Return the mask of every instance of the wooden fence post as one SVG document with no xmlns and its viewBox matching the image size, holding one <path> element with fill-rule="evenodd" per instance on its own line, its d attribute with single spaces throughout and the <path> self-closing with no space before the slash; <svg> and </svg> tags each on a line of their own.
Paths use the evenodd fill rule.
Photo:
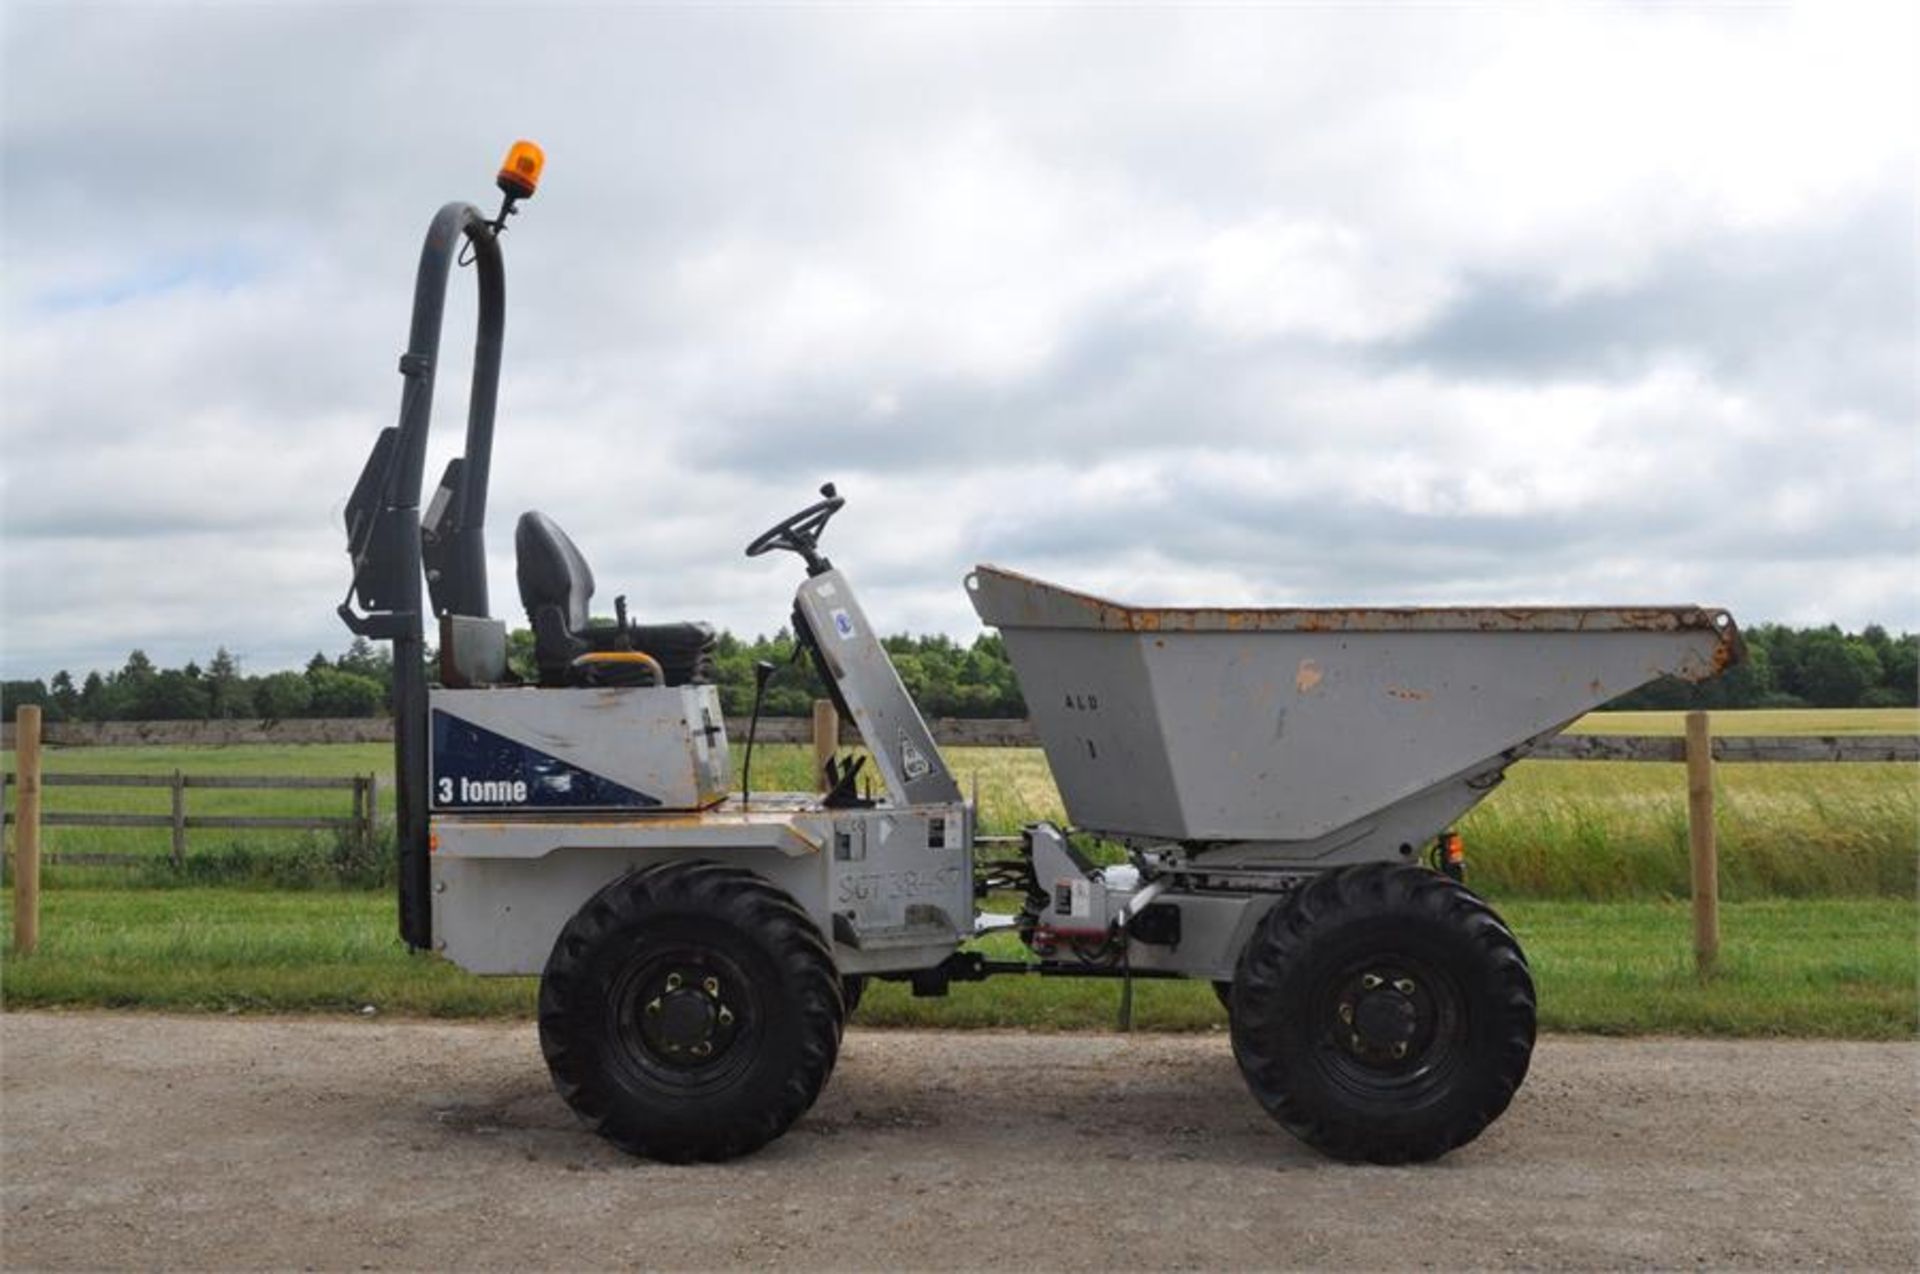
<svg viewBox="0 0 1920 1274">
<path fill-rule="evenodd" d="M 1704 711 L 1690 711 L 1686 718 L 1686 759 L 1688 790 L 1688 815 L 1696 971 L 1703 977 L 1713 973 L 1719 950 L 1717 846 L 1714 817 L 1713 763 L 1709 715 Z"/>
<path fill-rule="evenodd" d="M 14 875 L 15 895 L 13 951 L 20 955 L 30 955 L 37 951 L 39 924 L 41 800 L 41 707 L 25 704 L 17 710 L 15 750 L 17 778 Z"/>
<path fill-rule="evenodd" d="M 814 700 L 812 707 L 812 719 L 813 769 L 816 789 L 825 792 L 828 788 L 826 762 L 835 755 L 838 747 L 839 723 L 836 708 L 830 700 Z"/>
<path fill-rule="evenodd" d="M 362 850 L 370 850 L 372 845 L 371 820 L 368 815 L 368 785 L 370 781 L 367 776 L 353 776 L 352 809 L 353 834 Z"/>
<path fill-rule="evenodd" d="M 176 870 L 183 869 L 186 843 L 185 780 L 182 772 L 176 769 L 173 774 L 171 788 L 171 858 Z"/>
</svg>

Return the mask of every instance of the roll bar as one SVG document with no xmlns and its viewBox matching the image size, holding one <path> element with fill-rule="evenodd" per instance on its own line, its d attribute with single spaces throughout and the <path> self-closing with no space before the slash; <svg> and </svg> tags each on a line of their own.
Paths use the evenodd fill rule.
<svg viewBox="0 0 1920 1274">
<path fill-rule="evenodd" d="M 432 945 L 428 847 L 428 720 L 422 583 L 424 574 L 434 615 L 488 616 L 484 528 L 504 324 L 504 273 L 498 234 L 508 209 L 491 223 L 473 204 L 454 202 L 441 207 L 428 228 L 417 269 L 408 347 L 398 362 L 403 384 L 398 423 L 380 432 L 347 505 L 346 522 L 355 576 L 337 614 L 355 635 L 393 642 L 392 713 L 395 725 L 400 934 L 415 949 Z M 480 294 L 465 451 L 449 463 L 423 519 L 421 497 L 435 376 L 449 275 L 463 243 L 470 249 Z"/>
</svg>

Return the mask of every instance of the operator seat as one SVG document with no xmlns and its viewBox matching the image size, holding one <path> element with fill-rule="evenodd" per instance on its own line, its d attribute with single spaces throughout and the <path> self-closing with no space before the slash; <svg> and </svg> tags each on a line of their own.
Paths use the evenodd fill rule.
<svg viewBox="0 0 1920 1274">
<path fill-rule="evenodd" d="M 639 663 L 576 664 L 581 654 L 639 650 L 659 662 L 668 686 L 710 683 L 714 678 L 715 632 L 709 624 L 690 622 L 622 627 L 590 624 L 589 609 L 595 586 L 591 569 L 574 543 L 550 516 L 531 510 L 520 517 L 515 529 L 516 577 L 533 632 L 540 686 L 652 685 L 652 671 Z"/>
</svg>

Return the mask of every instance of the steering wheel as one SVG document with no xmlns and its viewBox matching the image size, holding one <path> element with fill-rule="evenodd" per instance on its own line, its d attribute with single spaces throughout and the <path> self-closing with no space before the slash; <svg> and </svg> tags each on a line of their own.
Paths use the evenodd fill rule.
<svg viewBox="0 0 1920 1274">
<path fill-rule="evenodd" d="M 828 482 L 819 489 L 823 498 L 774 525 L 750 542 L 745 551 L 748 557 L 757 557 L 775 549 L 783 549 L 800 555 L 807 563 L 810 574 L 819 574 L 831 568 L 826 559 L 817 553 L 818 539 L 828 522 L 845 505 L 845 498 L 838 495 L 833 483 Z"/>
</svg>

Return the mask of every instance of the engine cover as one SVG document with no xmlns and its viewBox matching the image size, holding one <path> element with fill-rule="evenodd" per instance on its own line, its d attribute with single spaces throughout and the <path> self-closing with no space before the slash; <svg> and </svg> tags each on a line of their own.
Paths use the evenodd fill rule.
<svg viewBox="0 0 1920 1274">
<path fill-rule="evenodd" d="M 705 686 L 572 689 L 509 688 L 430 691 L 430 803 L 435 814 L 477 811 L 682 811 L 704 809 L 725 799 L 730 783 L 729 755 L 717 687 Z"/>
</svg>

